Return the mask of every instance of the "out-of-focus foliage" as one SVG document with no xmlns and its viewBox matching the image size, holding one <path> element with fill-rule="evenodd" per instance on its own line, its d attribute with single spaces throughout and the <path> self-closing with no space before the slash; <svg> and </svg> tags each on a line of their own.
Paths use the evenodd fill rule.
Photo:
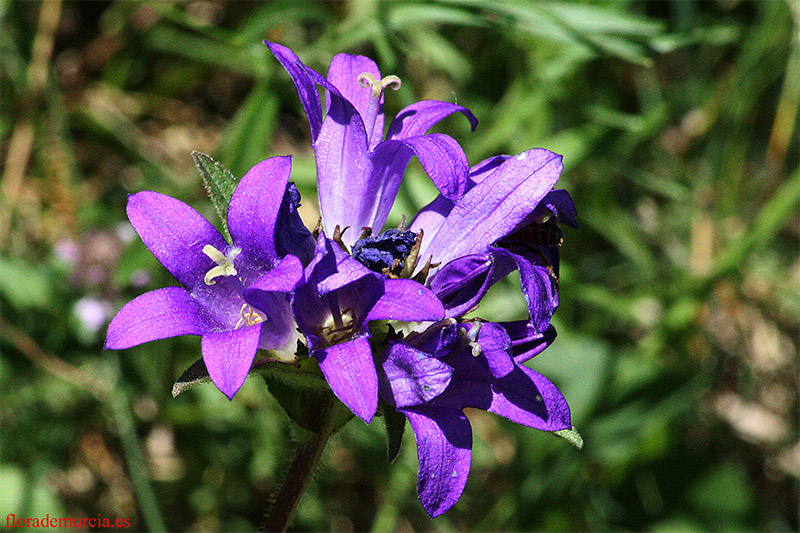
<svg viewBox="0 0 800 533">
<path fill-rule="evenodd" d="M 175 196 L 216 220 L 190 152 L 208 152 L 238 175 L 268 156 L 292 154 L 306 222 L 315 223 L 314 166 L 307 125 L 289 78 L 260 42 L 266 38 L 292 47 L 306 63 L 322 71 L 336 52 L 365 53 L 405 81 L 401 91 L 387 95 L 388 115 L 421 97 L 455 101 L 472 109 L 482 122 L 473 134 L 464 120 L 450 119 L 439 129 L 459 139 L 471 161 L 541 146 L 563 154 L 566 168 L 560 184 L 574 195 L 582 229 L 565 233 L 557 343 L 530 363 L 563 388 L 586 444 L 581 452 L 559 439 L 475 411 L 473 471 L 461 501 L 446 516 L 431 522 L 415 499 L 416 455 L 409 431 L 397 463 L 387 465 L 382 424 L 351 423 L 333 441 L 293 523 L 296 530 L 785 530 L 798 528 L 798 318 L 800 311 L 798 116 L 800 81 L 797 4 L 778 1 L 522 2 L 454 0 L 434 2 L 280 2 L 0 2 L 2 185 L 0 220 L 0 395 L 0 515 L 130 517 L 135 530 L 249 530 L 258 526 L 291 455 L 288 421 L 261 381 L 249 380 L 231 403 L 212 386 L 198 386 L 173 400 L 171 384 L 199 355 L 198 339 L 171 339 L 116 353 L 101 350 L 107 320 L 124 302 L 147 290 L 175 283 L 136 237 L 125 217 L 126 195 L 146 188 Z M 412 165 L 390 222 L 415 212 L 435 194 L 418 165 Z M 525 309 L 511 282 L 496 287 L 478 313 L 493 320 L 523 318 Z"/>
</svg>

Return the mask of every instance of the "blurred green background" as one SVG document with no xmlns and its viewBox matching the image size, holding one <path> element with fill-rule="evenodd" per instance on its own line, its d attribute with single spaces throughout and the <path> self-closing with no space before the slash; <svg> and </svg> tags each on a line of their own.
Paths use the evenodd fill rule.
<svg viewBox="0 0 800 533">
<path fill-rule="evenodd" d="M 264 38 L 286 44 L 322 73 L 335 52 L 364 53 L 404 80 L 401 91 L 387 94 L 387 115 L 420 98 L 454 101 L 471 109 L 481 121 L 474 134 L 461 116 L 448 119 L 436 127 L 460 140 L 472 165 L 489 156 L 543 146 L 564 155 L 565 171 L 559 184 L 575 198 L 582 230 L 565 230 L 557 343 L 530 363 L 564 391 L 586 444 L 580 452 L 564 441 L 482 412 L 470 412 L 475 440 L 471 477 L 461 500 L 448 514 L 431 522 L 415 498 L 417 457 L 410 430 L 396 464 L 386 464 L 383 424 L 351 422 L 329 446 L 292 527 L 299 531 L 604 530 L 700 531 L 719 530 L 798 530 L 798 318 L 800 314 L 798 100 L 800 96 L 799 3 L 778 1 L 518 2 L 457 0 L 433 2 L 216 2 L 202 1 L 0 2 L 2 185 L 0 220 L 0 432 L 0 524 L 6 515 L 132 518 L 132 530 L 233 531 L 258 528 L 292 454 L 288 422 L 260 379 L 250 379 L 232 402 L 208 384 L 171 398 L 171 383 L 200 355 L 198 338 L 169 339 L 117 353 L 101 350 L 106 324 L 118 307 L 142 292 L 175 283 L 137 238 L 125 216 L 126 195 L 146 188 L 179 197 L 217 222 L 189 154 L 193 150 L 208 152 L 239 175 L 268 156 L 291 154 L 307 224 L 316 222 L 315 174 L 308 127 L 290 78 L 260 43 Z M 411 165 L 390 222 L 412 215 L 435 195 L 416 160 Z M 493 289 L 477 314 L 491 320 L 523 318 L 526 312 L 513 278 Z"/>
</svg>

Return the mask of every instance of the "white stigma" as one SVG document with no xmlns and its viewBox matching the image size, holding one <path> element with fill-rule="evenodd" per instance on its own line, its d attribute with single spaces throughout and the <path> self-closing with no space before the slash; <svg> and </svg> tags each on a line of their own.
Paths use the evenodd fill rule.
<svg viewBox="0 0 800 533">
<path fill-rule="evenodd" d="M 215 284 L 214 279 L 221 276 L 233 276 L 237 275 L 237 271 L 234 266 L 234 259 L 243 251 L 237 247 L 231 247 L 227 250 L 227 254 L 224 254 L 208 243 L 202 248 L 203 253 L 215 262 L 217 266 L 210 269 L 204 276 L 204 281 L 206 285 L 211 285 Z"/>
<path fill-rule="evenodd" d="M 374 98 L 379 98 L 386 88 L 390 87 L 394 90 L 398 90 L 401 86 L 401 81 L 399 77 L 395 75 L 391 75 L 384 77 L 381 81 L 377 80 L 369 73 L 363 73 L 359 75 L 358 80 L 362 87 L 369 87 L 371 90 L 371 96 Z"/>
</svg>

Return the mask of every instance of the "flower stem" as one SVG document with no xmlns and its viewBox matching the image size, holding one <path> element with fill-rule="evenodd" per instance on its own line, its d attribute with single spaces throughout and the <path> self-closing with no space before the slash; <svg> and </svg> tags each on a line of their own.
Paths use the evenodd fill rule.
<svg viewBox="0 0 800 533">
<path fill-rule="evenodd" d="M 262 531 L 267 532 L 284 532 L 298 505 L 312 477 L 322 455 L 324 449 L 331 435 L 341 427 L 342 421 L 341 411 L 347 409 L 333 398 L 331 402 L 323 402 L 319 410 L 319 416 L 316 420 L 315 431 L 303 431 L 305 438 L 300 439 L 297 446 L 294 459 L 288 470 L 284 483 L 278 494 Z"/>
<path fill-rule="evenodd" d="M 329 437 L 327 433 L 322 435 L 314 435 L 309 439 L 299 444 L 296 450 L 295 457 L 288 471 L 283 485 L 275 500 L 273 507 L 266 521 L 263 531 L 268 532 L 284 532 L 306 489 L 321 456 Z"/>
</svg>

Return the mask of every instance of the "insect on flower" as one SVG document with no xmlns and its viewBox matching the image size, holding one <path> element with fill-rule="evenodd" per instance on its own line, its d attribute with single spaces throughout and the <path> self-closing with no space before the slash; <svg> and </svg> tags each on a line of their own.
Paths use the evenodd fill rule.
<svg viewBox="0 0 800 533">
<path fill-rule="evenodd" d="M 558 225 L 556 219 L 552 217 L 545 216 L 542 221 L 536 221 L 528 225 L 523 227 L 511 234 L 508 238 L 523 244 L 538 245 L 552 247 L 559 247 L 563 244 L 564 238 L 563 232 Z"/>
<path fill-rule="evenodd" d="M 546 214 L 523 226 L 504 238 L 499 244 L 510 249 L 517 248 L 533 254 L 538 257 L 554 282 L 558 283 L 558 270 L 557 261 L 553 261 L 548 257 L 557 258 L 557 249 L 563 245 L 565 235 L 559 226 L 557 217 Z"/>
</svg>

